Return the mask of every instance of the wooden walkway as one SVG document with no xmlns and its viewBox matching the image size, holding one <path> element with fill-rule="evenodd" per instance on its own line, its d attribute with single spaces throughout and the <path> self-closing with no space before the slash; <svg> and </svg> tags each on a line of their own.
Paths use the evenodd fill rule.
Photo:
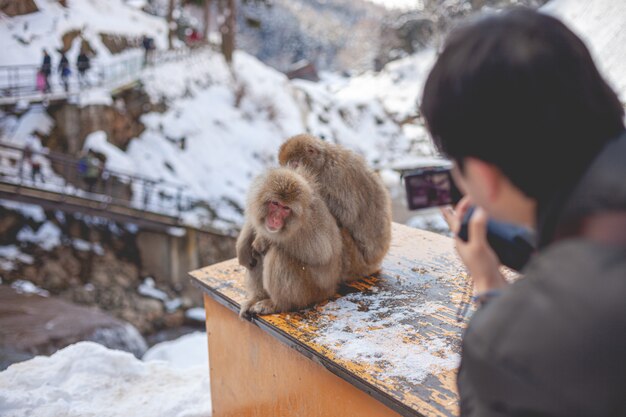
<svg viewBox="0 0 626 417">
<path fill-rule="evenodd" d="M 394 224 L 391 250 L 385 260 L 381 274 L 344 287 L 335 299 L 302 312 L 264 316 L 252 319 L 252 324 L 274 341 L 292 348 L 308 361 L 296 367 L 324 368 L 340 379 L 336 389 L 341 390 L 343 380 L 388 408 L 388 414 L 371 411 L 360 415 L 453 416 L 458 414 L 456 381 L 461 335 L 465 324 L 456 322 L 456 313 L 466 288 L 467 276 L 454 251 L 452 239 Z M 252 363 L 272 362 L 273 358 L 260 357 L 263 336 L 255 334 L 248 323 L 234 318 L 245 295 L 243 284 L 245 269 L 234 259 L 190 273 L 192 277 L 205 291 L 214 416 L 287 416 L 291 415 L 324 416 L 324 404 L 346 413 L 337 412 L 333 415 L 358 415 L 354 401 L 342 408 L 338 405 L 350 399 L 334 397 L 332 388 L 319 387 L 298 389 L 298 385 L 306 376 L 283 369 L 281 363 L 290 363 L 289 354 L 284 352 L 273 369 L 267 370 L 274 385 L 287 392 L 270 392 L 253 384 L 261 383 Z M 235 343 L 243 334 L 250 334 L 247 348 Z M 331 384 L 321 372 L 314 380 L 319 384 Z M 308 393 L 319 389 L 325 393 L 313 399 L 306 398 Z M 280 355 L 280 346 L 272 346 L 273 356 Z M 262 410 L 273 410 L 265 414 Z"/>
<path fill-rule="evenodd" d="M 38 205 L 47 209 L 54 209 L 72 213 L 79 213 L 107 218 L 116 221 L 135 224 L 140 227 L 158 231 L 165 231 L 172 227 L 184 227 L 180 218 L 133 208 L 126 205 L 120 205 L 103 196 L 99 199 L 95 199 L 62 193 L 23 185 L 0 181 L 0 199 L 3 199 Z"/>
</svg>

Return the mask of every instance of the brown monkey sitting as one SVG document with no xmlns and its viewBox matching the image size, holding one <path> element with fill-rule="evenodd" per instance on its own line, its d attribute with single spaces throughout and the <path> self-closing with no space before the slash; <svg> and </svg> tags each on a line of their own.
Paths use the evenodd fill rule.
<svg viewBox="0 0 626 417">
<path fill-rule="evenodd" d="M 352 251 L 348 245 L 344 262 L 349 263 L 344 269 L 348 272 L 347 280 L 378 272 L 382 261 L 389 248 L 391 237 L 391 203 L 389 195 L 382 181 L 367 165 L 364 159 L 355 153 L 341 146 L 328 143 L 307 134 L 301 134 L 288 139 L 279 149 L 279 161 L 281 165 L 293 167 L 303 166 L 313 174 L 319 184 L 320 194 L 341 228 L 345 230 L 344 237 L 344 245 L 352 240 L 356 246 Z"/>
<path fill-rule="evenodd" d="M 255 180 L 249 193 L 246 210 L 246 223 L 237 241 L 237 252 L 240 263 L 248 268 L 246 279 L 248 298 L 241 306 L 241 313 L 268 314 L 300 309 L 329 298 L 334 294 L 341 279 L 342 262 L 341 258 L 342 248 L 340 232 L 335 220 L 322 200 L 315 191 L 315 186 L 299 173 L 288 168 L 278 168 L 269 171 Z"/>
</svg>

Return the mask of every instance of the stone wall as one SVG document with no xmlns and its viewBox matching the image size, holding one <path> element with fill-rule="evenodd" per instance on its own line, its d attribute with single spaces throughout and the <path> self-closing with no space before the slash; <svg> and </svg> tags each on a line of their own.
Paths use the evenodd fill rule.
<svg viewBox="0 0 626 417">
<path fill-rule="evenodd" d="M 93 105 L 82 107 L 72 104 L 65 104 L 58 106 L 50 106 L 49 113 L 56 123 L 49 136 L 43 139 L 43 144 L 52 150 L 69 154 L 76 157 L 83 148 L 86 137 L 91 133 L 98 131 L 105 131 L 110 142 L 124 151 L 132 139 L 140 135 L 144 131 L 144 126 L 139 120 L 139 116 L 127 110 L 125 104 L 119 106 Z M 131 104 L 132 109 L 142 104 Z M 120 97 L 118 103 L 125 103 Z"/>
</svg>

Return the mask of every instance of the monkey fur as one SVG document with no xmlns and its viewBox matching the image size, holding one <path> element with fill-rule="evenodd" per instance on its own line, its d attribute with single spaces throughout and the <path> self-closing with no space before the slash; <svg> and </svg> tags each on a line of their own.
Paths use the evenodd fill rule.
<svg viewBox="0 0 626 417">
<path fill-rule="evenodd" d="M 344 243 L 348 242 L 346 250 L 347 255 L 344 261 L 346 273 L 344 280 L 348 281 L 378 272 L 384 257 L 388 251 L 391 239 L 391 201 L 388 193 L 380 178 L 368 167 L 364 159 L 355 153 L 339 145 L 329 143 L 307 134 L 302 134 L 289 138 L 280 148 L 278 157 L 280 165 L 294 167 L 304 166 L 314 176 L 318 183 L 321 196 L 342 230 Z M 356 245 L 355 251 L 351 249 L 350 245 Z"/>
<path fill-rule="evenodd" d="M 317 185 L 302 169 L 275 168 L 260 176 L 253 182 L 246 205 L 246 222 L 237 241 L 237 254 L 239 262 L 248 269 L 246 276 L 247 300 L 242 304 L 240 314 L 268 314 L 300 309 L 329 298 L 335 293 L 342 275 L 342 236 L 334 218 L 316 191 Z M 272 215 L 272 210 L 277 210 L 277 215 Z"/>
</svg>

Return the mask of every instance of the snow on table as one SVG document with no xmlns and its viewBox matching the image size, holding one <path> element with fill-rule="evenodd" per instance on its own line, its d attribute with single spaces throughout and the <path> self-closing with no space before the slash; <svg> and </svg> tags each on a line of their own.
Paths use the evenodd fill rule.
<svg viewBox="0 0 626 417">
<path fill-rule="evenodd" d="M 435 415 L 448 416 L 457 415 L 456 370 L 458 366 L 461 334 L 465 324 L 456 321 L 456 312 L 465 292 L 467 279 L 466 273 L 454 251 L 452 239 L 428 232 L 415 230 L 394 223 L 391 249 L 383 264 L 382 273 L 341 288 L 335 299 L 300 312 L 264 316 L 252 319 L 261 329 L 326 367 L 332 372 L 356 386 L 367 386 L 370 395 L 394 409 L 414 410 L 415 415 Z M 192 276 L 205 288 L 208 296 L 236 313 L 245 296 L 243 281 L 245 270 L 235 259 L 192 272 Z"/>
<path fill-rule="evenodd" d="M 129 353 L 108 349 L 93 342 L 82 342 L 67 347 L 48 357 L 41 356 L 10 366 L 6 371 L 0 372 L 0 415 L 7 417 L 35 416 L 40 417 L 77 416 L 120 417 L 132 416 L 161 417 L 206 417 L 211 415 L 211 405 L 208 372 L 205 366 L 197 366 L 181 369 L 161 361 L 153 362 L 142 362 Z"/>
</svg>

